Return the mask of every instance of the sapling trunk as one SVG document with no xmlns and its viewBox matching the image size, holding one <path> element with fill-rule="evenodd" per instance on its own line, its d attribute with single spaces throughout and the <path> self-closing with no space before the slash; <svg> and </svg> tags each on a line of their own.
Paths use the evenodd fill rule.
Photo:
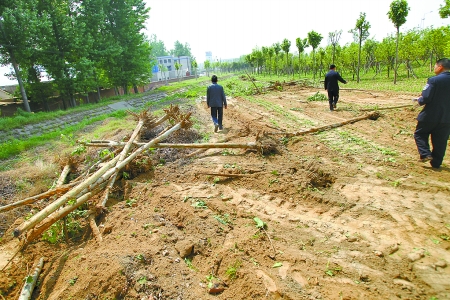
<svg viewBox="0 0 450 300">
<path fill-rule="evenodd" d="M 212 143 L 190 144 L 187 143 L 183 144 L 159 143 L 152 146 L 154 148 L 251 148 L 249 149 L 257 148 L 257 144 L 254 142 L 250 142 L 242 144 L 238 143 Z M 83 143 L 87 146 L 98 147 L 121 147 L 126 144 L 122 142 L 108 141 L 97 141 L 89 143 Z M 135 145 L 140 146 L 145 145 L 145 143 L 134 143 Z"/>
<path fill-rule="evenodd" d="M 23 206 L 29 204 L 31 204 L 37 201 L 54 196 L 55 195 L 60 195 L 66 192 L 72 187 L 80 183 L 78 182 L 73 182 L 56 188 L 55 188 L 48 191 L 19 201 L 0 207 L 0 212 L 3 212 L 11 210 L 17 207 Z"/>
<path fill-rule="evenodd" d="M 138 136 L 144 124 L 144 120 L 140 119 L 137 125 L 130 138 L 126 143 L 122 151 L 119 156 L 118 164 L 122 162 L 126 157 L 133 143 Z M 118 174 L 118 171 L 111 176 L 104 192 L 100 206 L 103 210 L 106 206 L 106 203 L 108 199 L 110 190 L 111 190 L 115 182 L 116 178 Z M 95 219 L 94 222 L 95 224 Z"/>
<path fill-rule="evenodd" d="M 358 121 L 367 119 L 371 119 L 375 120 L 379 117 L 379 113 L 377 112 L 373 112 L 369 114 L 364 116 L 363 116 L 351 119 L 341 122 L 329 125 L 327 125 L 319 127 L 312 128 L 308 130 L 296 132 L 294 133 L 288 133 L 284 135 L 289 136 L 296 136 L 303 135 L 316 132 L 319 132 L 335 128 L 340 127 L 344 125 L 354 123 Z"/>
<path fill-rule="evenodd" d="M 75 198 L 78 194 L 87 188 L 91 190 L 96 186 L 91 184 L 97 182 L 98 178 L 108 171 L 118 161 L 119 157 L 115 157 L 96 172 L 83 182 L 59 198 L 42 210 L 28 220 L 23 223 L 18 227 L 14 231 L 14 236 L 17 237 L 21 235 L 24 232 L 33 227 L 59 208 L 71 199 Z"/>
<path fill-rule="evenodd" d="M 18 300 L 28 300 L 30 299 L 38 278 L 43 266 L 44 262 L 44 258 L 42 257 L 36 265 L 33 271 L 33 273 L 28 276 L 27 277 Z"/>
</svg>

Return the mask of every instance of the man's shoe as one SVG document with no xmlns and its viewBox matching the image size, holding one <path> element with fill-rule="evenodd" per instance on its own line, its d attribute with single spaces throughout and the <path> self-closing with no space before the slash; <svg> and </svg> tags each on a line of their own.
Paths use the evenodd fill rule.
<svg viewBox="0 0 450 300">
<path fill-rule="evenodd" d="M 333 109 L 336 109 L 336 103 L 333 103 Z"/>
<path fill-rule="evenodd" d="M 214 132 L 218 132 L 219 126 L 220 125 L 216 124 L 215 123 Z"/>
<path fill-rule="evenodd" d="M 427 156 L 425 157 L 420 159 L 421 162 L 425 162 L 432 161 L 433 157 L 431 156 Z"/>
</svg>

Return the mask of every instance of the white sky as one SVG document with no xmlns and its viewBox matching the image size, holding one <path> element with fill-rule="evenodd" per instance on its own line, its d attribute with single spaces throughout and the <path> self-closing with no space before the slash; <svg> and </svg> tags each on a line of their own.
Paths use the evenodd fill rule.
<svg viewBox="0 0 450 300">
<path fill-rule="evenodd" d="M 337 30 L 343 30 L 340 41 L 341 45 L 352 42 L 352 34 L 347 32 L 353 28 L 361 12 L 365 12 L 367 19 L 371 26 L 369 32 L 371 38 L 380 41 L 390 33 L 395 34 L 395 27 L 387 16 L 391 0 L 207 0 L 146 0 L 147 6 L 151 8 L 147 25 L 147 35 L 156 34 L 157 38 L 164 42 L 167 50 L 173 49 L 176 39 L 183 44 L 189 43 L 192 53 L 200 64 L 205 61 L 205 51 L 211 51 L 214 59 L 238 58 L 242 55 L 250 53 L 256 47 L 269 46 L 286 38 L 291 41 L 291 53 L 296 52 L 295 41 L 296 37 L 306 38 L 309 31 L 314 30 L 324 36 L 320 46 L 326 46 L 328 41 L 328 33 Z M 408 4 L 410 8 L 406 23 L 399 29 L 403 32 L 414 27 L 438 27 L 450 24 L 450 18 L 441 19 L 438 13 L 439 7 L 444 4 L 445 0 L 409 0 Z M 5 69 L 3 66 L 0 70 L 0 85 L 16 84 L 4 77 Z M 311 51 L 310 46 L 306 51 Z"/>
</svg>

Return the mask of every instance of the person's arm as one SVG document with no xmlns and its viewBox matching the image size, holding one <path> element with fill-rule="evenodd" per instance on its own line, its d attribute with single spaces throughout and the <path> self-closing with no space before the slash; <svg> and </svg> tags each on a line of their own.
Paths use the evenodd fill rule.
<svg viewBox="0 0 450 300">
<path fill-rule="evenodd" d="M 223 87 L 222 88 L 222 101 L 225 109 L 227 109 L 227 103 L 226 98 Z"/>
<path fill-rule="evenodd" d="M 345 84 L 347 84 L 347 81 L 343 79 L 339 73 L 338 72 L 338 77 L 337 77 L 339 81 Z"/>
<path fill-rule="evenodd" d="M 210 105 L 210 89 L 208 86 L 207 91 L 207 106 L 209 109 Z"/>
<path fill-rule="evenodd" d="M 435 93 L 435 91 L 434 80 L 431 78 L 429 78 L 426 85 L 425 86 L 422 91 L 422 96 L 418 98 L 418 104 L 421 106 L 431 102 Z"/>
<path fill-rule="evenodd" d="M 325 76 L 324 85 L 324 89 L 327 90 L 327 80 L 328 82 L 327 78 L 328 80 L 327 76 Z"/>
</svg>

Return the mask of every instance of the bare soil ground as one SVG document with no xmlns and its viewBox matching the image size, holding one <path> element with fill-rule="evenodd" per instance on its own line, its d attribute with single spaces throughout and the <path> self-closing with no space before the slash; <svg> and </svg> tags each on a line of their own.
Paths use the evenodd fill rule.
<svg viewBox="0 0 450 300">
<path fill-rule="evenodd" d="M 153 158 L 155 168 L 132 179 L 121 181 L 123 194 L 108 202 L 109 211 L 104 219 L 98 220 L 104 241 L 99 245 L 92 236 L 87 222 L 83 226 L 82 234 L 68 244 L 62 243 L 54 245 L 41 241 L 28 245 L 0 275 L 0 294 L 6 299 L 17 299 L 25 276 L 35 261 L 42 256 L 46 258 L 42 274 L 34 294 L 35 299 L 332 299 L 450 299 L 450 177 L 450 155 L 446 157 L 440 170 L 431 169 L 429 165 L 419 162 L 413 136 L 418 108 L 383 109 L 378 120 L 365 120 L 317 134 L 285 138 L 282 132 L 295 132 L 313 127 L 336 123 L 362 115 L 360 108 L 396 106 L 410 103 L 413 95 L 352 90 L 342 90 L 337 112 L 329 112 L 327 102 L 307 102 L 306 98 L 316 93 L 317 89 L 290 85 L 282 91 L 248 97 L 230 99 L 224 118 L 224 130 L 214 134 L 208 111 L 202 102 L 191 108 L 203 132 L 211 132 L 211 142 L 252 142 L 260 131 L 270 132 L 277 143 L 277 152 L 267 155 L 244 149 L 211 149 L 204 151 L 159 149 Z M 17 180 L 9 170 L 1 174 L 0 189 L 5 194 L 1 204 L 6 204 L 14 193 L 16 199 L 36 192 L 30 187 L 22 196 L 10 186 Z M 5 247 L 11 239 L 13 224 L 3 237 L 1 252 L 9 251 Z M 223 173 L 244 175 L 240 177 L 211 176 L 198 173 Z M 255 216 L 267 224 L 265 231 L 256 228 Z M 116 136 L 126 133 L 117 131 Z"/>
</svg>

